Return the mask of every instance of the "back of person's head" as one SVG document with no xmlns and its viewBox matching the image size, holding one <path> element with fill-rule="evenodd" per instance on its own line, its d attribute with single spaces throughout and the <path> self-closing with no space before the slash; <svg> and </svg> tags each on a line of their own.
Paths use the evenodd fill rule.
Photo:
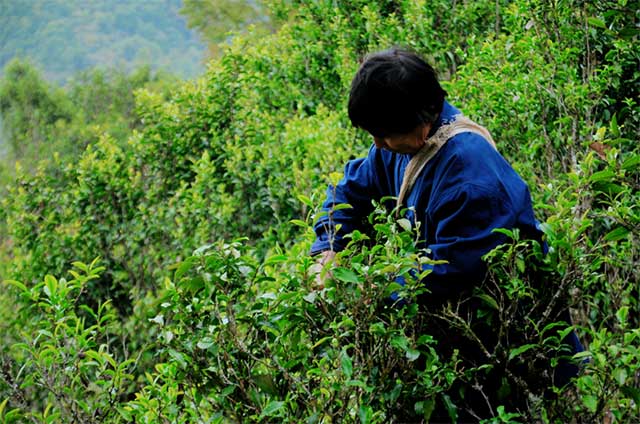
<svg viewBox="0 0 640 424">
<path fill-rule="evenodd" d="M 415 129 L 419 124 L 434 123 L 441 111 L 446 93 L 439 83 L 434 69 L 415 53 L 397 47 L 380 52 L 374 53 L 366 57 L 356 74 L 352 82 L 348 107 L 349 118 L 354 126 L 365 130 L 375 136 L 382 137 L 392 135 L 406 134 Z"/>
</svg>

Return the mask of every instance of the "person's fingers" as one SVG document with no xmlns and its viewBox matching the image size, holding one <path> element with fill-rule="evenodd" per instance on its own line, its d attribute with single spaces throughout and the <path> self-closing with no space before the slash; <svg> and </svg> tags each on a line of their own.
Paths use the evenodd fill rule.
<svg viewBox="0 0 640 424">
<path fill-rule="evenodd" d="M 329 268 L 335 257 L 336 252 L 330 251 L 325 251 L 320 254 L 318 259 L 314 265 L 310 269 L 311 274 L 315 276 L 314 281 L 314 289 L 319 290 L 324 288 L 326 279 L 331 277 L 331 272 Z"/>
</svg>

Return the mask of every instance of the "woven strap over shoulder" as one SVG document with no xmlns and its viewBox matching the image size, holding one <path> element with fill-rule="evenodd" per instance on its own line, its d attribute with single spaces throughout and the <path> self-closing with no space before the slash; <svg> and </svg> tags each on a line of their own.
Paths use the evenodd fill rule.
<svg viewBox="0 0 640 424">
<path fill-rule="evenodd" d="M 424 167 L 437 153 L 444 144 L 456 135 L 465 132 L 472 132 L 480 135 L 486 140 L 496 149 L 495 143 L 488 130 L 470 119 L 461 115 L 456 115 L 453 121 L 440 127 L 433 136 L 426 141 L 425 146 L 418 151 L 410 161 L 405 170 L 401 187 L 397 201 L 397 212 L 403 203 L 405 198 L 410 192 Z"/>
</svg>

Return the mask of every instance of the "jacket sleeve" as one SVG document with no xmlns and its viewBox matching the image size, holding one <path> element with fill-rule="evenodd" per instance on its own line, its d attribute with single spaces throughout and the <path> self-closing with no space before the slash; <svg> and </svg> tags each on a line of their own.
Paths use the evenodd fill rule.
<svg viewBox="0 0 640 424">
<path fill-rule="evenodd" d="M 373 211 L 372 199 L 380 198 L 380 192 L 375 160 L 375 147 L 371 147 L 367 157 L 349 161 L 345 167 L 344 176 L 337 186 L 330 185 L 327 190 L 327 197 L 321 210 L 326 213 L 319 218 L 314 227 L 316 234 L 316 239 L 311 248 L 311 256 L 326 250 L 340 251 L 344 249 L 348 241 L 344 240 L 344 236 L 359 228 L 362 220 Z M 335 205 L 348 204 L 350 208 L 335 209 Z"/>
<path fill-rule="evenodd" d="M 425 277 L 425 286 L 433 296 L 450 296 L 481 282 L 486 274 L 486 266 L 481 257 L 506 240 L 506 235 L 492 231 L 497 228 L 514 228 L 517 224 L 517 208 L 513 207 L 510 197 L 498 184 L 492 187 L 468 183 L 458 189 L 445 193 L 427 215 L 428 222 L 435 228 L 433 242 L 427 246 L 430 251 L 430 257 L 436 260 L 446 260 L 447 264 L 428 265 L 433 271 Z"/>
</svg>

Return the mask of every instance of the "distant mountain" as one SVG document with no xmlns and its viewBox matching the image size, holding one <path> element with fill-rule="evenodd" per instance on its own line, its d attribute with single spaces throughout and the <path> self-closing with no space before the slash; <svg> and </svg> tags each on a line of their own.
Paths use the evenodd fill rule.
<svg viewBox="0 0 640 424">
<path fill-rule="evenodd" d="M 203 62 L 206 50 L 205 44 L 200 41 L 196 32 L 188 29 L 184 17 L 179 14 L 183 0 L 0 0 L 0 69 L 15 56 L 28 58 L 40 68 L 48 80 L 63 83 L 74 73 L 95 66 L 131 68 L 148 63 L 154 68 L 160 68 L 186 78 L 195 76 L 204 69 Z"/>
</svg>

